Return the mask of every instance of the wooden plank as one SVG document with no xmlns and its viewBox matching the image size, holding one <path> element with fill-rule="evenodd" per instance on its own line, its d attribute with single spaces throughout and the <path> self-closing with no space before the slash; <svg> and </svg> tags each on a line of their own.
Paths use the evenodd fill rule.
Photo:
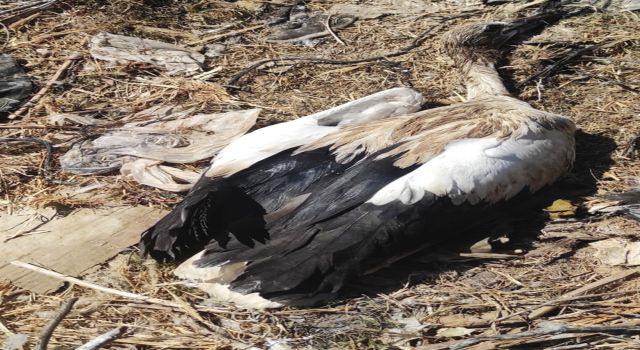
<svg viewBox="0 0 640 350">
<path fill-rule="evenodd" d="M 92 267 L 108 260 L 126 248 L 137 243 L 142 232 L 153 224 L 167 212 L 167 211 L 145 207 L 118 207 L 101 209 L 81 209 L 73 212 L 65 217 L 57 217 L 45 223 L 35 220 L 39 224 L 34 233 L 19 236 L 0 244 L 0 280 L 10 280 L 13 284 L 37 293 L 48 293 L 60 288 L 63 284 L 58 280 L 9 265 L 12 260 L 19 260 L 32 263 L 71 276 L 78 276 Z M 29 227 L 23 228 L 25 222 L 32 227 L 35 222 L 27 222 L 35 214 L 33 210 L 10 215 L 0 213 L 0 242 L 13 235 L 10 231 L 20 229 L 28 231 Z"/>
</svg>

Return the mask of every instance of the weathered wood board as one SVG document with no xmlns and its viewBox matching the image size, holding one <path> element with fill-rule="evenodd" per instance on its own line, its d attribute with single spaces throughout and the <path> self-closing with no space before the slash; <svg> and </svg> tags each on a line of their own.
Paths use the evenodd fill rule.
<svg viewBox="0 0 640 350">
<path fill-rule="evenodd" d="M 29 210 L 12 214 L 0 213 L 0 281 L 10 280 L 13 284 L 37 293 L 47 293 L 59 289 L 62 285 L 61 281 L 10 265 L 11 261 L 18 260 L 39 265 L 66 275 L 78 276 L 92 267 L 108 260 L 126 248 L 137 243 L 141 232 L 155 223 L 167 211 L 145 207 L 117 207 L 101 209 L 79 209 L 64 217 L 55 217 L 47 222 L 45 218 L 52 218 L 56 212 L 51 209 Z M 13 235 L 27 232 L 12 239 Z"/>
</svg>

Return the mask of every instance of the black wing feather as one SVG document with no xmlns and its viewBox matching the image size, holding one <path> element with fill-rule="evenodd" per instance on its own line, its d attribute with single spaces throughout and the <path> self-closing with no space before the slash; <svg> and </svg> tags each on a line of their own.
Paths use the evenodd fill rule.
<svg viewBox="0 0 640 350">
<path fill-rule="evenodd" d="M 479 227 L 489 227 L 515 210 L 512 201 L 495 204 L 455 205 L 447 198 L 436 198 L 428 193 L 420 202 L 409 205 L 397 201 L 381 206 L 365 203 L 338 216 L 315 224 L 304 232 L 309 239 L 304 246 L 290 252 L 265 256 L 258 252 L 256 261 L 251 258 L 250 249 L 238 254 L 239 260 L 250 262 L 242 275 L 230 284 L 232 289 L 243 293 L 257 292 L 268 299 L 292 306 L 307 306 L 335 298 L 338 292 L 347 282 L 385 265 L 408 252 L 414 252 L 418 248 L 432 245 L 461 236 Z M 530 195 L 527 190 L 514 199 L 518 203 L 526 202 Z M 206 265 L 207 259 L 219 257 L 215 254 L 203 256 L 200 263 Z M 234 259 L 232 254 L 225 257 Z"/>
<path fill-rule="evenodd" d="M 268 299 L 292 305 L 306 305 L 324 301 L 334 297 L 347 281 L 381 265 L 398 255 L 424 245 L 433 244 L 463 233 L 478 225 L 489 223 L 504 215 L 507 204 L 454 205 L 448 198 L 439 198 L 427 193 L 419 203 L 405 204 L 398 201 L 379 206 L 367 202 L 380 188 L 415 169 L 395 167 L 393 158 L 378 159 L 376 154 L 344 164 L 337 162 L 328 148 L 318 151 L 295 154 L 290 150 L 265 160 L 226 179 L 203 179 L 176 209 L 146 234 L 155 236 L 155 246 L 147 242 L 147 248 L 156 249 L 162 242 L 161 251 L 184 250 L 195 245 L 207 248 L 195 265 L 205 267 L 230 262 L 247 262 L 247 268 L 231 285 L 232 289 L 244 293 L 257 292 Z M 302 195 L 308 194 L 301 203 L 273 222 L 267 222 L 265 217 Z"/>
<path fill-rule="evenodd" d="M 230 236 L 236 237 L 239 243 L 252 247 L 255 241 L 263 242 L 270 237 L 265 230 L 265 215 L 275 211 L 298 196 L 308 191 L 309 187 L 317 181 L 351 166 L 357 159 L 347 163 L 336 162 L 328 148 L 324 148 L 294 155 L 295 149 L 284 151 L 257 163 L 248 168 L 226 178 L 218 178 L 202 177 L 194 186 L 181 203 L 155 225 L 143 233 L 140 245 L 143 252 L 159 260 L 167 260 L 178 259 L 201 250 L 212 241 L 223 246 L 233 241 Z"/>
</svg>

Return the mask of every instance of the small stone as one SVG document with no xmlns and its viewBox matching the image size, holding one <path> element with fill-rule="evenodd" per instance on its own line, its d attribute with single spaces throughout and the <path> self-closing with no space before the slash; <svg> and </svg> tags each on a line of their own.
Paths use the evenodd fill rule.
<svg viewBox="0 0 640 350">
<path fill-rule="evenodd" d="M 210 44 L 205 46 L 205 51 L 204 55 L 210 58 L 222 56 L 226 51 L 226 46 L 222 44 L 214 43 L 215 44 Z"/>
<path fill-rule="evenodd" d="M 46 48 L 39 48 L 35 50 L 38 54 L 44 57 L 49 57 L 51 54 L 51 50 L 50 50 Z"/>
</svg>

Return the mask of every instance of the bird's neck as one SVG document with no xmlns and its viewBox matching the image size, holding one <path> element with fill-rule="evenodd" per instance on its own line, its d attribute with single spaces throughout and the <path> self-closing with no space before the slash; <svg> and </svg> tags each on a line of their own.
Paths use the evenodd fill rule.
<svg viewBox="0 0 640 350">
<path fill-rule="evenodd" d="M 466 63 L 463 67 L 463 72 L 465 76 L 465 84 L 467 88 L 467 99 L 470 100 L 486 97 L 499 96 L 510 96 L 492 62 L 486 62 L 474 61 Z"/>
</svg>

